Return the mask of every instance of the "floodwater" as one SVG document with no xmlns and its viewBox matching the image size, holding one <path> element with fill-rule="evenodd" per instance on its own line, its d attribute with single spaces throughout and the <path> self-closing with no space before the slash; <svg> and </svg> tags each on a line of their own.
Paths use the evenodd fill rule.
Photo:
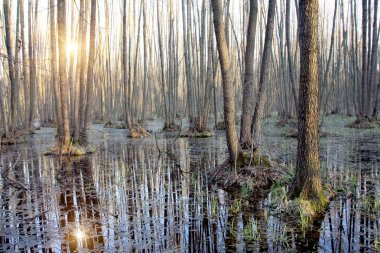
<svg viewBox="0 0 380 253">
<path fill-rule="evenodd" d="M 380 133 L 379 129 L 367 130 L 346 129 L 342 126 L 353 119 L 333 117 L 325 121 L 324 130 L 333 134 L 321 141 L 322 174 L 327 185 L 338 192 L 338 196 L 331 202 L 325 216 L 310 229 L 302 232 L 290 224 L 272 208 L 274 202 L 286 197 L 284 188 L 277 188 L 264 199 L 249 199 L 249 208 L 242 208 L 244 199 L 233 199 L 225 192 L 213 186 L 208 182 L 206 171 L 226 160 L 226 148 L 224 132 L 219 132 L 213 137 L 205 139 L 176 138 L 176 133 L 169 134 L 157 132 L 156 138 L 128 139 L 125 130 L 106 129 L 99 125 L 92 125 L 92 143 L 99 149 L 94 155 L 82 158 L 53 157 L 42 155 L 53 145 L 55 129 L 44 128 L 28 139 L 26 144 L 1 148 L 0 159 L 1 172 L 0 185 L 0 252 L 125 252 L 136 251 L 159 252 L 239 252 L 254 251 L 277 252 L 301 251 L 332 252 L 371 252 L 380 251 Z M 296 140 L 282 137 L 288 129 L 274 126 L 275 119 L 269 119 L 265 124 L 261 145 L 263 153 L 291 167 L 295 163 Z M 158 132 L 161 126 L 159 121 L 151 121 L 146 128 Z"/>
</svg>

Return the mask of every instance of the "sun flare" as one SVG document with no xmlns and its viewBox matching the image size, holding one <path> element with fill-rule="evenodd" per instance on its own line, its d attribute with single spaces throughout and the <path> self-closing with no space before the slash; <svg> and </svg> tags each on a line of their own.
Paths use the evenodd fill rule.
<svg viewBox="0 0 380 253">
<path fill-rule="evenodd" d="M 82 230 L 78 230 L 75 232 L 75 236 L 79 239 L 77 240 L 82 240 L 85 236 L 85 234 Z"/>
<path fill-rule="evenodd" d="M 66 49 L 68 53 L 75 53 L 77 50 L 77 44 L 75 42 L 69 41 L 68 41 L 66 45 Z"/>
</svg>

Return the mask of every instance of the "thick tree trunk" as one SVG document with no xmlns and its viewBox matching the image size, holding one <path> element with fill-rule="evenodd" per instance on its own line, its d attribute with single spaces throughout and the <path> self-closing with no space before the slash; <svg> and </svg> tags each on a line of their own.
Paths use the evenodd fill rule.
<svg viewBox="0 0 380 253">
<path fill-rule="evenodd" d="M 58 31 L 59 53 L 59 75 L 60 93 L 61 103 L 62 125 L 62 132 L 61 143 L 62 147 L 67 147 L 70 143 L 71 139 L 70 134 L 70 130 L 68 108 L 68 85 L 67 81 L 66 54 L 66 35 L 67 37 L 66 30 L 66 0 L 58 1 L 57 9 L 58 13 L 57 17 L 58 23 Z"/>
<path fill-rule="evenodd" d="M 55 0 L 50 0 L 50 25 L 51 47 L 51 67 L 52 69 L 51 74 L 53 89 L 54 91 L 55 107 L 57 130 L 57 134 L 58 138 L 62 138 L 62 119 L 61 108 L 60 93 L 58 81 L 57 70 L 57 49 L 56 42 L 57 44 L 56 38 L 55 9 Z"/>
<path fill-rule="evenodd" d="M 254 62 L 254 56 L 256 33 L 257 20 L 258 8 L 258 0 L 250 0 L 250 5 L 249 20 L 247 34 L 247 40 L 245 56 L 245 71 L 243 87 L 243 92 L 242 113 L 241 118 L 240 141 L 243 149 L 251 147 L 252 141 L 252 133 L 251 128 L 254 110 L 253 100 L 254 80 L 254 72 L 253 68 Z"/>
<path fill-rule="evenodd" d="M 323 193 L 320 175 L 319 144 L 319 138 L 318 129 L 319 123 L 318 100 L 319 87 L 318 60 L 318 0 L 300 0 L 299 7 L 300 18 L 299 27 L 300 55 L 300 80 L 299 95 L 298 118 L 298 137 L 297 160 L 296 173 L 293 182 L 293 186 L 292 190 L 295 197 L 300 197 L 304 199 L 312 201 L 315 208 L 323 207 L 326 202 L 326 199 Z"/>
<path fill-rule="evenodd" d="M 229 51 L 225 34 L 225 26 L 223 18 L 223 9 L 222 4 L 220 0 L 212 0 L 212 4 L 214 19 L 214 27 L 215 31 L 220 63 L 222 76 L 223 89 L 224 111 L 224 118 L 226 130 L 227 143 L 229 152 L 229 160 L 232 165 L 236 160 L 240 151 L 240 145 L 238 141 L 235 123 L 235 111 L 234 96 L 235 96 L 233 87 L 232 76 L 229 57 Z"/>
<path fill-rule="evenodd" d="M 87 145 L 89 140 L 88 139 L 90 123 L 91 123 L 91 113 L 93 101 L 93 92 L 94 72 L 95 50 L 95 36 L 96 14 L 96 4 L 97 6 L 96 0 L 91 0 L 91 10 L 90 33 L 90 45 L 88 62 L 87 77 L 87 101 L 85 110 L 84 125 L 81 136 L 82 136 L 82 144 Z"/>
<path fill-rule="evenodd" d="M 265 96 L 268 84 L 270 63 L 273 34 L 274 28 L 274 20 L 276 4 L 276 0 L 269 0 L 269 5 L 268 9 L 267 22 L 265 36 L 264 48 L 262 58 L 260 73 L 259 89 L 257 97 L 253 119 L 252 130 L 254 134 L 254 140 L 260 135 L 261 129 L 261 122 L 264 114 Z"/>
</svg>

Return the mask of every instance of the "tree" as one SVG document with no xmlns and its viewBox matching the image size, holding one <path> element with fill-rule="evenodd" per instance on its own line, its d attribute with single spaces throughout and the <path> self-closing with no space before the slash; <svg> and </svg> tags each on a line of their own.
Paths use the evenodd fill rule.
<svg viewBox="0 0 380 253">
<path fill-rule="evenodd" d="M 318 102 L 319 85 L 318 46 L 318 0 L 300 0 L 299 5 L 299 31 L 300 53 L 300 80 L 299 93 L 298 116 L 298 136 L 297 159 L 296 171 L 292 186 L 291 193 L 294 197 L 298 197 L 311 201 L 314 207 L 319 208 L 323 208 L 327 201 L 322 189 L 322 184 L 320 176 L 319 143 L 319 138 L 318 127 L 319 123 Z"/>
<path fill-rule="evenodd" d="M 61 136 L 59 136 L 60 141 L 62 149 L 64 150 L 69 147 L 71 140 L 69 119 L 68 106 L 68 90 L 66 64 L 67 59 L 66 54 L 66 0 L 58 1 L 57 9 L 58 13 L 57 17 L 58 23 L 58 31 L 59 53 L 59 73 L 60 95 L 61 103 L 62 125 L 61 127 L 62 131 Z"/>
<path fill-rule="evenodd" d="M 93 92 L 94 72 L 95 50 L 95 36 L 96 14 L 96 0 L 91 0 L 91 10 L 90 33 L 90 46 L 88 62 L 87 77 L 87 101 L 85 109 L 84 119 L 84 123 L 83 128 L 81 132 L 81 143 L 88 146 L 88 137 L 89 127 L 92 119 L 90 119 L 93 100 Z"/>
<path fill-rule="evenodd" d="M 260 72 L 259 89 L 256 102 L 253 119 L 253 124 L 252 129 L 254 134 L 254 138 L 257 139 L 261 131 L 261 123 L 264 112 L 265 98 L 265 94 L 267 89 L 268 83 L 269 70 L 271 53 L 274 25 L 274 20 L 276 5 L 276 0 L 269 0 L 268 13 L 267 18 L 267 22 L 265 36 L 264 48 L 262 58 Z"/>
<path fill-rule="evenodd" d="M 233 83 L 232 80 L 229 56 L 229 51 L 226 38 L 225 29 L 225 24 L 223 18 L 223 9 L 222 4 L 220 0 L 212 0 L 212 4 L 214 19 L 214 27 L 216 38 L 220 64 L 222 76 L 223 92 L 224 110 L 224 120 L 226 129 L 226 133 L 227 143 L 229 154 L 229 160 L 232 165 L 236 161 L 241 150 L 240 145 L 238 141 L 235 123 L 235 107 Z"/>
<path fill-rule="evenodd" d="M 256 30 L 258 8 L 258 4 L 257 0 L 250 0 L 250 5 L 249 20 L 247 34 L 247 42 L 245 56 L 245 70 L 243 88 L 242 117 L 241 117 L 240 142 L 243 148 L 246 147 L 248 148 L 251 147 L 252 139 L 252 133 L 251 129 L 252 123 L 252 116 L 254 112 L 253 103 L 254 74 L 253 68 Z"/>
<path fill-rule="evenodd" d="M 51 43 L 50 41 L 51 48 L 51 66 L 52 70 L 51 75 L 54 95 L 55 103 L 55 109 L 57 125 L 57 136 L 61 136 L 62 134 L 62 121 L 61 106 L 60 95 L 57 72 L 57 45 L 56 36 L 55 7 L 54 9 L 55 4 L 55 0 L 50 0 L 50 34 Z"/>
<path fill-rule="evenodd" d="M 15 126 L 17 113 L 17 101 L 18 83 L 15 74 L 15 68 L 13 54 L 12 46 L 11 27 L 11 12 L 10 7 L 9 0 L 4 0 L 3 5 L 4 16 L 5 26 L 5 32 L 6 36 L 5 41 L 7 52 L 8 64 L 10 81 L 11 85 L 11 107 L 10 130 L 13 131 Z"/>
</svg>

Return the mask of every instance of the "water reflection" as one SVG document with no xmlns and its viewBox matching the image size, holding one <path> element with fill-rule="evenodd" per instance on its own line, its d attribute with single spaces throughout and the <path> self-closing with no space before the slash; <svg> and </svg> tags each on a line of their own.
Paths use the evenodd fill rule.
<svg viewBox="0 0 380 253">
<path fill-rule="evenodd" d="M 338 252 L 375 251 L 380 249 L 380 214 L 380 193 L 378 157 L 375 148 L 379 147 L 379 137 L 371 137 L 371 152 L 363 152 L 363 147 L 370 136 L 338 136 L 322 141 L 323 173 L 331 186 L 344 192 L 333 201 L 327 213 L 314 230 L 308 231 L 304 237 L 284 220 L 270 210 L 271 195 L 266 199 L 250 199 L 251 209 L 238 210 L 226 192 L 209 186 L 206 170 L 225 160 L 225 141 L 222 133 L 207 139 L 179 139 L 174 142 L 175 135 L 158 135 L 157 142 L 153 139 L 130 140 L 125 138 L 125 131 L 100 129 L 94 132 L 94 138 L 99 147 L 98 153 L 86 158 L 62 158 L 43 156 L 43 152 L 51 143 L 54 132 L 43 128 L 28 144 L 11 147 L 0 155 L 2 177 L 0 181 L 0 252 L 124 252 L 137 251 L 160 252 L 166 251 L 183 252 L 232 252 L 263 251 L 267 252 L 302 251 Z M 282 138 L 270 132 L 275 130 L 269 128 L 269 134 L 263 136 L 264 149 L 275 158 L 290 163 L 294 160 L 295 140 Z M 368 158 L 362 158 L 368 153 Z M 78 236 L 80 230 L 83 234 Z"/>
</svg>

